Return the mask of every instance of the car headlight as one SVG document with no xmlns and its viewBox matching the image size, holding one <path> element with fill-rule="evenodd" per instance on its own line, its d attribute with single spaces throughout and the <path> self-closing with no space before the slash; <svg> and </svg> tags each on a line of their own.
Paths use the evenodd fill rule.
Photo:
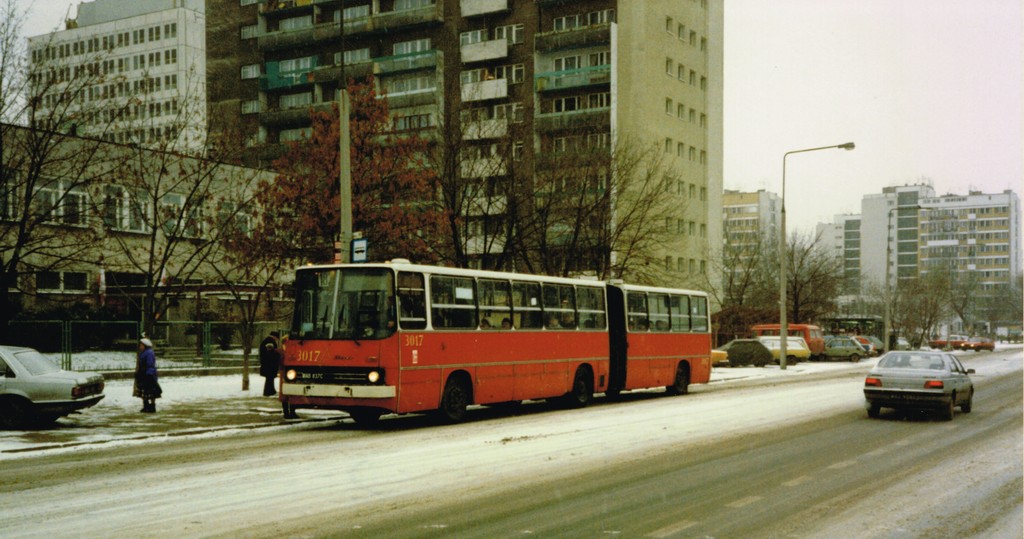
<svg viewBox="0 0 1024 539">
<path fill-rule="evenodd" d="M 371 370 L 367 376 L 367 380 L 372 384 L 376 384 L 380 379 L 380 372 L 375 370 Z"/>
<path fill-rule="evenodd" d="M 290 369 L 285 372 L 285 378 L 289 381 L 294 381 L 297 377 L 297 373 L 294 369 Z"/>
</svg>

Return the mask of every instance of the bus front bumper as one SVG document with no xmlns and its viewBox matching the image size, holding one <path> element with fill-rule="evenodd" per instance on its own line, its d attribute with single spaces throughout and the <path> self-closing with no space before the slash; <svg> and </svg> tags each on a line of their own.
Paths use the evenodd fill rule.
<svg viewBox="0 0 1024 539">
<path fill-rule="evenodd" d="M 297 384 L 283 383 L 280 391 L 286 396 L 342 398 L 368 398 L 381 399 L 394 398 L 396 394 L 396 386 L 362 386 L 340 385 L 310 384 Z"/>
</svg>

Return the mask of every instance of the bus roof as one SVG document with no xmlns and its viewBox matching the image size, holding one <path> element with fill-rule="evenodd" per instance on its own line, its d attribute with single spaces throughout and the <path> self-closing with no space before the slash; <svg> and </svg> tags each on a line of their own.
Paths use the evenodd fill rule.
<svg viewBox="0 0 1024 539">
<path fill-rule="evenodd" d="M 442 275 L 514 280 L 597 287 L 606 287 L 609 283 L 593 279 L 546 276 L 521 273 L 446 267 L 422 264 L 416 264 L 403 260 L 395 260 L 387 262 L 364 263 L 354 264 L 328 264 L 299 266 L 296 271 L 313 270 L 355 268 L 381 268 L 399 271 L 419 272 L 434 275 Z M 614 285 L 625 290 L 696 295 L 703 296 L 708 295 L 701 291 L 614 283 Z"/>
</svg>

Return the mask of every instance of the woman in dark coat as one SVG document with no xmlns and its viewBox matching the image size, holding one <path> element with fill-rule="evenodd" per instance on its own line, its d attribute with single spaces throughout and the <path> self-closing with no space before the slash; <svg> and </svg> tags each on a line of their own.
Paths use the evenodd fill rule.
<svg viewBox="0 0 1024 539">
<path fill-rule="evenodd" d="M 139 343 L 139 350 L 135 374 L 135 383 L 133 389 L 133 396 L 142 398 L 143 404 L 142 413 L 155 413 L 155 399 L 160 398 L 162 394 L 162 390 L 158 382 L 158 378 L 155 355 L 152 342 L 147 338 L 142 338 Z"/>
<path fill-rule="evenodd" d="M 278 372 L 280 364 L 280 332 L 276 331 L 272 331 L 261 343 L 259 349 L 260 373 L 265 379 L 263 394 L 265 396 L 273 396 L 277 394 L 274 385 Z"/>
</svg>

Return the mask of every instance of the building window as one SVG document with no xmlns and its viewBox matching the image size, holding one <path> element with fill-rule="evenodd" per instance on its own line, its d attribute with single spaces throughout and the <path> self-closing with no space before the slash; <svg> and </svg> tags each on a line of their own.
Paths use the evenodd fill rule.
<svg viewBox="0 0 1024 539">
<path fill-rule="evenodd" d="M 245 100 L 241 102 L 241 113 L 246 114 L 259 113 L 261 108 L 259 100 Z"/>
<path fill-rule="evenodd" d="M 243 40 L 256 38 L 258 33 L 258 25 L 245 25 L 240 28 L 240 38 Z"/>
<path fill-rule="evenodd" d="M 434 5 L 434 0 L 395 0 L 394 11 L 401 11 L 425 7 Z"/>
<path fill-rule="evenodd" d="M 581 26 L 581 16 L 578 14 L 553 18 L 553 29 L 556 31 L 567 30 L 577 28 Z"/>
<path fill-rule="evenodd" d="M 241 67 L 241 79 L 254 79 L 259 77 L 261 69 L 259 64 L 249 64 Z"/>
<path fill-rule="evenodd" d="M 282 95 L 279 102 L 280 110 L 304 107 L 312 104 L 312 92 L 303 92 L 301 93 Z"/>
<path fill-rule="evenodd" d="M 393 55 L 399 55 L 427 51 L 431 49 L 431 40 L 428 38 L 419 39 L 395 43 L 393 46 Z"/>
<path fill-rule="evenodd" d="M 665 101 L 665 114 L 668 115 L 672 115 L 673 113 L 673 106 L 674 104 L 672 99 L 670 98 L 666 98 Z"/>
<path fill-rule="evenodd" d="M 485 29 L 480 29 L 460 33 L 460 45 L 464 46 L 467 45 L 478 43 L 485 41 L 487 30 Z"/>
<path fill-rule="evenodd" d="M 674 22 L 672 18 L 670 17 L 666 17 L 665 22 L 665 31 L 669 33 L 672 33 L 674 28 Z"/>
<path fill-rule="evenodd" d="M 665 73 L 670 76 L 672 76 L 675 64 L 675 62 L 671 58 L 665 57 Z"/>
<path fill-rule="evenodd" d="M 509 45 L 523 43 L 524 39 L 524 24 L 515 24 L 517 25 L 500 26 L 495 28 L 493 34 L 495 39 L 506 39 Z"/>
<path fill-rule="evenodd" d="M 50 271 L 44 271 L 36 274 L 36 285 L 37 291 L 44 292 L 88 292 L 88 280 L 86 272 L 76 272 L 64 271 L 60 272 Z"/>
<path fill-rule="evenodd" d="M 593 25 L 606 24 L 615 22 L 615 9 L 606 9 L 588 13 L 587 18 L 588 25 Z"/>
<path fill-rule="evenodd" d="M 578 55 L 572 55 L 570 56 L 558 57 L 554 59 L 554 71 L 559 71 L 575 69 L 579 69 L 581 66 L 581 57 Z"/>
<path fill-rule="evenodd" d="M 524 82 L 525 78 L 525 69 L 524 64 L 516 64 L 512 65 L 500 66 L 495 67 L 495 77 L 498 79 L 507 79 L 509 84 L 515 84 Z"/>
<path fill-rule="evenodd" d="M 313 22 L 312 15 L 307 15 L 303 16 L 282 19 L 279 23 L 279 29 L 283 31 L 299 29 L 313 27 Z"/>
</svg>

